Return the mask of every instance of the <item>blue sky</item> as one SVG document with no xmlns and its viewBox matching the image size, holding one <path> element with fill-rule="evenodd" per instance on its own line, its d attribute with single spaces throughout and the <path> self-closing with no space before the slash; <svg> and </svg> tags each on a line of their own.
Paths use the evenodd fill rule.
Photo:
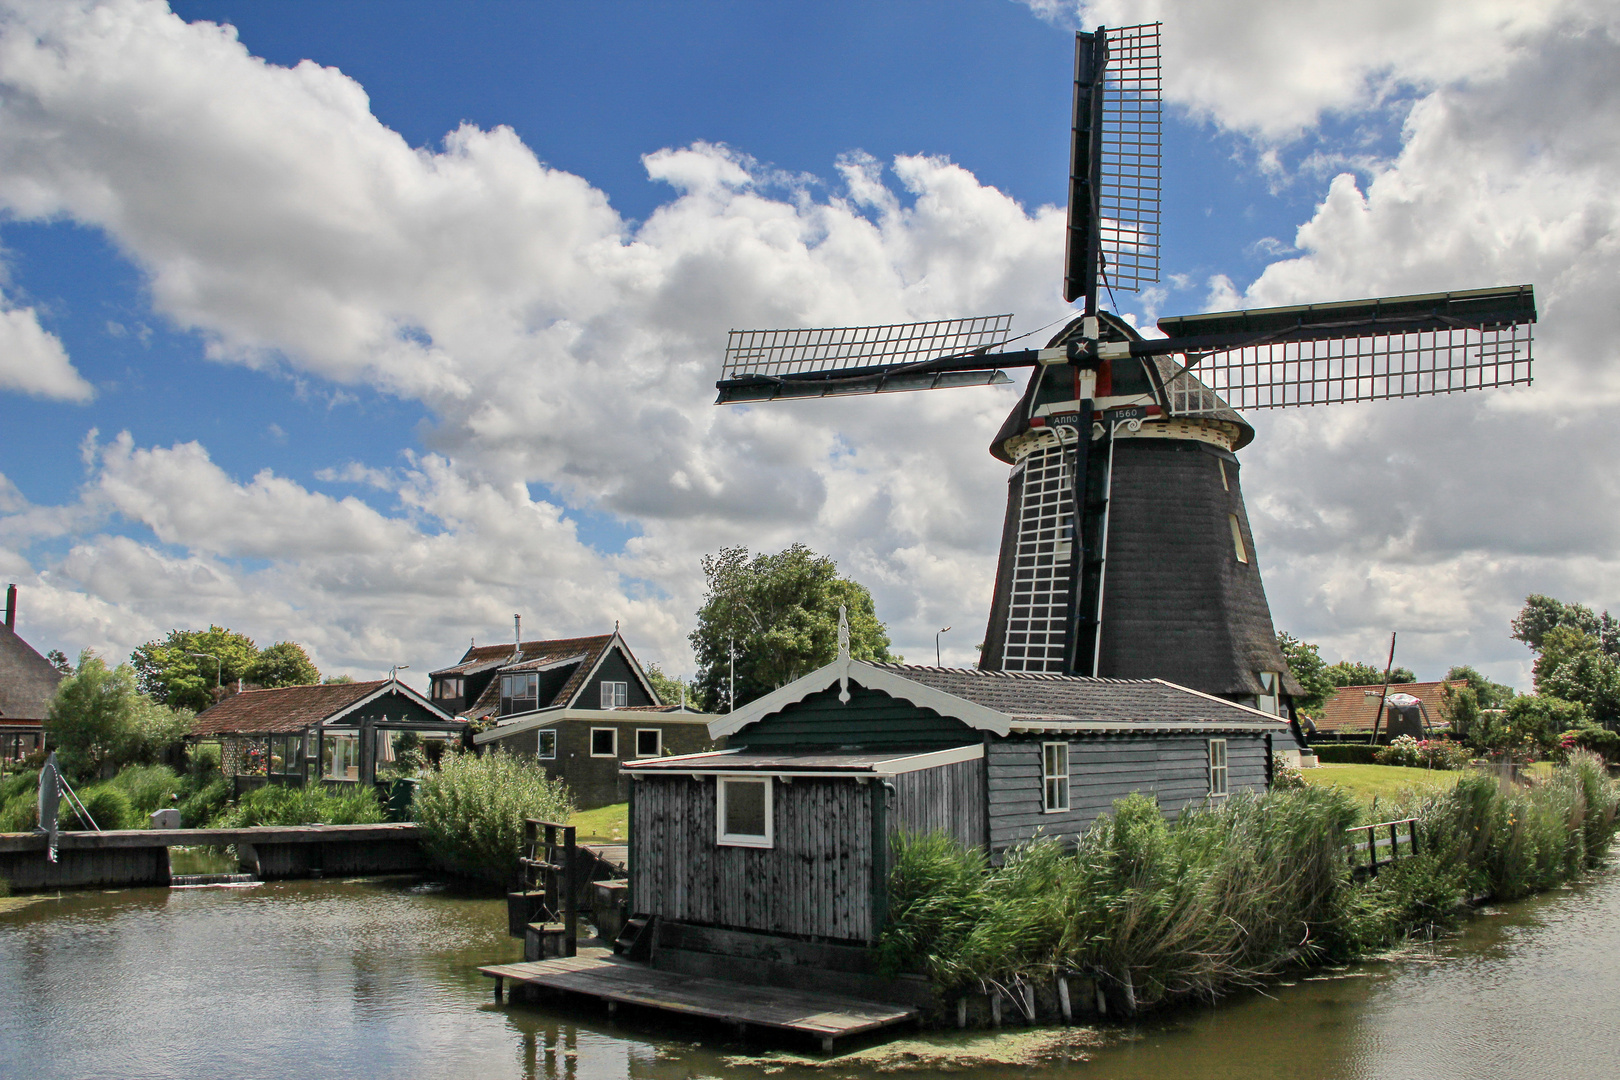
<svg viewBox="0 0 1620 1080">
<path fill-rule="evenodd" d="M 867 321 L 1016 310 L 1029 328 L 1057 317 L 1061 236 L 1040 209 L 1063 199 L 1073 26 L 1163 17 L 1169 58 L 1163 290 L 1121 305 L 1139 315 L 1536 280 L 1546 314 L 1601 302 L 1610 231 L 1602 133 L 1546 121 L 1539 146 L 1502 136 L 1504 109 L 1596 90 L 1616 35 L 1600 4 L 1514 3 L 1470 21 L 1443 4 L 1374 3 L 1352 23 L 1332 5 L 916 3 L 465 4 L 115 3 L 5 6 L 0 36 L 15 57 L 0 105 L 0 233 L 3 309 L 60 343 L 29 371 L 0 376 L 0 570 L 24 584 L 24 632 L 41 647 L 127 649 L 172 626 L 214 622 L 310 644 L 324 668 L 361 672 L 449 663 L 468 637 L 501 635 L 513 609 L 541 632 L 580 633 L 621 618 L 645 657 L 682 672 L 703 550 L 808 541 L 872 586 L 901 650 L 922 655 L 937 626 L 982 624 L 1005 474 L 981 449 L 1007 405 L 992 391 L 921 403 L 716 417 L 704 390 L 732 320 Z M 1566 479 L 1584 517 L 1534 491 L 1532 461 L 1504 449 L 1559 416 L 1547 456 L 1603 455 L 1610 385 L 1588 324 L 1568 318 L 1542 335 L 1541 391 L 1506 398 L 1259 420 L 1245 482 L 1278 625 L 1360 658 L 1392 628 L 1408 631 L 1420 674 L 1468 661 L 1522 683 L 1525 657 L 1503 627 L 1527 590 L 1606 605 L 1617 584 L 1609 483 L 1599 471 Z M 885 194 L 862 188 L 854 154 L 870 155 Z M 970 663 L 976 629 L 947 642 L 950 661 Z M 1573 385 L 1596 386 L 1573 411 L 1553 402 Z M 37 66 L 39 40 L 58 48 L 60 71 Z M 206 31 L 200 20 L 233 25 L 239 46 Z M 1569 231 L 1584 214 L 1599 240 Z"/>
</svg>

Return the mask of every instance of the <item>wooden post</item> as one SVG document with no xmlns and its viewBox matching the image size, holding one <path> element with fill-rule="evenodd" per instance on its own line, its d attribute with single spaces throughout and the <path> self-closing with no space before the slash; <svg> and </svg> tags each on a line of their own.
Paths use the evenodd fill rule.
<svg viewBox="0 0 1620 1080">
<path fill-rule="evenodd" d="M 494 998 L 496 1003 L 499 1004 L 503 1002 L 504 981 L 504 977 L 497 974 L 494 978 Z"/>
<path fill-rule="evenodd" d="M 1106 1016 L 1107 1010 L 1106 997 L 1100 979 L 1094 979 L 1093 983 L 1095 992 L 1096 1011 L 1099 1015 Z"/>
<path fill-rule="evenodd" d="M 1058 999 L 1063 1020 L 1066 1025 L 1072 1023 L 1073 1017 L 1068 982 L 1066 976 L 1059 975 L 1056 981 Z"/>
<path fill-rule="evenodd" d="M 1033 983 L 1025 983 L 1023 996 L 1026 1007 L 1027 1022 L 1033 1026 L 1036 1021 L 1036 997 Z"/>
<path fill-rule="evenodd" d="M 833 1052 L 834 1040 L 833 1036 L 825 1035 L 821 1037 L 820 1043 L 822 1052 L 829 1055 Z"/>
<path fill-rule="evenodd" d="M 1366 830 L 1369 840 L 1369 848 L 1370 870 L 1372 874 L 1376 875 L 1378 865 L 1378 861 L 1376 851 L 1376 829 L 1370 828 Z"/>
<path fill-rule="evenodd" d="M 578 901 L 577 897 L 576 826 L 565 825 L 562 830 L 562 858 L 564 869 L 562 886 L 564 890 L 564 920 L 566 937 L 564 955 L 571 957 L 577 956 Z"/>
<path fill-rule="evenodd" d="M 957 999 L 956 1010 L 957 1025 L 959 1029 L 965 1029 L 967 1025 L 967 999 L 965 995 Z"/>
<path fill-rule="evenodd" d="M 1391 848 L 1392 860 L 1398 858 L 1399 854 L 1398 847 L 1398 823 L 1392 822 L 1389 828 L 1391 839 Z"/>
<path fill-rule="evenodd" d="M 989 996 L 991 1008 L 992 1026 L 996 1028 L 1000 1027 L 1002 1023 L 1002 1018 L 1001 995 L 999 990 L 991 992 Z"/>
</svg>

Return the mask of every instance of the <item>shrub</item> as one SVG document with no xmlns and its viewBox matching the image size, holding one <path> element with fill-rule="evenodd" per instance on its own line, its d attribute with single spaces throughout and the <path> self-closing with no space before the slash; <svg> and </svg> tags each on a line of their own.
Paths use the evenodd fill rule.
<svg viewBox="0 0 1620 1080">
<path fill-rule="evenodd" d="M 1336 764 L 1376 764 L 1375 756 L 1379 747 L 1362 743 L 1312 743 L 1312 752 L 1316 754 L 1320 762 Z"/>
<path fill-rule="evenodd" d="M 128 766 L 106 783 L 111 786 L 123 791 L 128 797 L 135 811 L 144 818 L 154 811 L 171 806 L 174 801 L 171 797 L 180 794 L 184 787 L 183 781 L 172 769 L 162 765 Z"/>
<path fill-rule="evenodd" d="M 1568 760 L 1570 751 L 1578 749 L 1592 752 L 1611 762 L 1620 761 L 1620 734 L 1592 722 L 1587 722 L 1577 727 L 1564 731 L 1560 739 L 1560 745 L 1555 755 L 1559 761 Z"/>
<path fill-rule="evenodd" d="M 1446 770 L 1460 768 L 1467 764 L 1472 755 L 1467 747 L 1449 740 L 1437 739 L 1417 740 L 1407 734 L 1394 739 L 1388 746 L 1379 748 L 1375 755 L 1377 764 Z"/>
<path fill-rule="evenodd" d="M 1272 790 L 1285 790 L 1300 789 L 1307 785 L 1302 770 L 1289 765 L 1286 758 L 1281 754 L 1273 754 L 1272 767 Z"/>
<path fill-rule="evenodd" d="M 217 776 L 180 802 L 179 807 L 183 827 L 208 827 L 220 819 L 226 810 L 231 793 L 231 782 L 222 776 Z"/>
<path fill-rule="evenodd" d="M 25 832 L 33 830 L 37 824 L 37 788 L 14 796 L 0 803 L 0 832 Z M 33 775 L 37 786 L 37 774 Z"/>
<path fill-rule="evenodd" d="M 464 754 L 446 758 L 439 771 L 421 781 L 414 796 L 413 813 L 423 832 L 425 845 L 445 866 L 507 887 L 519 880 L 525 818 L 565 821 L 573 814 L 572 798 L 562 780 L 552 780 L 536 761 L 497 751 L 480 756 Z"/>
<path fill-rule="evenodd" d="M 221 745 L 216 742 L 191 743 L 186 752 L 186 768 L 190 777 L 199 787 L 210 783 L 221 775 L 222 751 Z"/>
<path fill-rule="evenodd" d="M 385 814 L 373 791 L 368 788 L 339 792 L 320 786 L 299 788 L 268 785 L 246 793 L 236 805 L 218 816 L 215 826 L 225 828 L 245 828 L 259 826 L 316 824 L 358 824 L 379 823 L 385 820 Z"/>
<path fill-rule="evenodd" d="M 85 788 L 77 792 L 80 801 L 96 826 L 101 830 L 134 829 L 145 823 L 125 792 L 109 783 L 104 783 Z M 63 797 L 58 810 L 59 827 L 65 829 L 89 829 L 91 824 L 80 821 L 69 800 Z"/>
</svg>

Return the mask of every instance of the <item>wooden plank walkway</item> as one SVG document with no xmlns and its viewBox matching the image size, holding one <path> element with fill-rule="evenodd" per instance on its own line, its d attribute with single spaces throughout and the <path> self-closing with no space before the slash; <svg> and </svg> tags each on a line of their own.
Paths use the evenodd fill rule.
<svg viewBox="0 0 1620 1080">
<path fill-rule="evenodd" d="M 612 1011 L 617 1004 L 631 1004 L 743 1026 L 752 1025 L 808 1035 L 819 1040 L 823 1052 L 831 1052 L 835 1039 L 913 1021 L 919 1013 L 915 1008 L 820 993 L 733 982 L 660 970 L 621 959 L 605 949 L 583 949 L 580 956 L 535 962 L 485 966 L 479 972 L 495 980 L 495 1000 L 501 1001 L 505 980 L 604 999 Z"/>
</svg>

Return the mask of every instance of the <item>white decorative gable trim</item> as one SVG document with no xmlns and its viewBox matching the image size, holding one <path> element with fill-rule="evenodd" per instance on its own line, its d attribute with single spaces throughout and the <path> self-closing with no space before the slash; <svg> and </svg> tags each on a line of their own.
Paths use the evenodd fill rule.
<svg viewBox="0 0 1620 1080">
<path fill-rule="evenodd" d="M 850 657 L 845 650 L 839 659 L 751 703 L 744 708 L 717 718 L 708 725 L 710 738 L 724 737 L 837 684 L 841 687 L 840 701 L 849 701 L 848 685 L 850 681 L 960 721 L 972 728 L 1005 737 L 1011 729 L 1011 715 L 968 701 Z"/>
</svg>

